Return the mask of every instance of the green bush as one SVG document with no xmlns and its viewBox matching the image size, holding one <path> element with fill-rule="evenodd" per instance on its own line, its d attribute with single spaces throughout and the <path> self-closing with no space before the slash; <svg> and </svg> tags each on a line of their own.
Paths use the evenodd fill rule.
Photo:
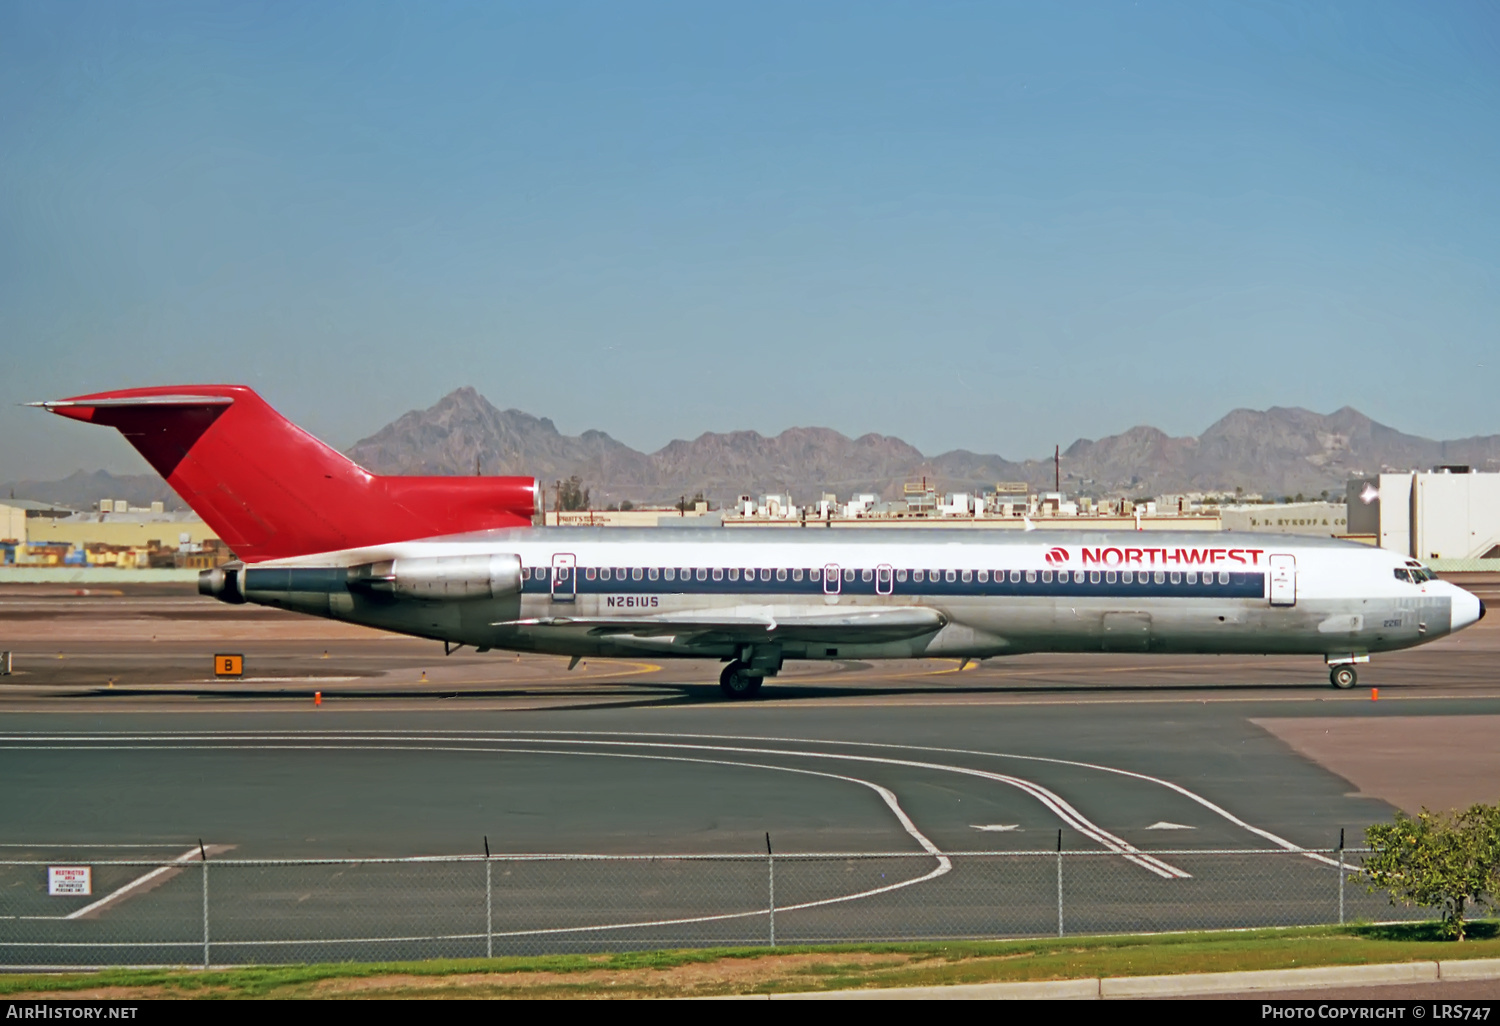
<svg viewBox="0 0 1500 1026">
<path fill-rule="evenodd" d="M 1500 893 L 1500 806 L 1476 804 L 1464 810 L 1436 814 L 1424 808 L 1416 818 L 1398 812 L 1393 823 L 1372 825 L 1365 831 L 1372 853 L 1364 862 L 1372 891 L 1380 888 L 1389 892 L 1393 903 L 1439 909 L 1445 936 L 1462 942 L 1469 909 L 1484 906 L 1493 908 L 1496 895 Z"/>
</svg>

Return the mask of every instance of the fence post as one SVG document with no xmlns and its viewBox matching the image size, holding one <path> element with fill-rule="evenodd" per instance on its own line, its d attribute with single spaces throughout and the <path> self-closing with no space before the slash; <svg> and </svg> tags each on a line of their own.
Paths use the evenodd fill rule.
<svg viewBox="0 0 1500 1026">
<path fill-rule="evenodd" d="M 774 859 L 772 848 L 769 833 L 766 832 L 766 842 L 768 857 L 769 924 L 769 943 L 772 947 L 776 946 L 775 925 Z"/>
<path fill-rule="evenodd" d="M 1345 854 L 1344 850 L 1345 846 L 1344 828 L 1341 828 L 1338 849 L 1338 921 L 1341 926 L 1345 924 Z"/>
<path fill-rule="evenodd" d="M 1057 887 L 1057 937 L 1064 937 L 1063 892 L 1063 868 L 1062 845 L 1062 830 L 1058 829 L 1057 836 L 1056 873 Z"/>
<path fill-rule="evenodd" d="M 202 867 L 202 925 L 203 967 L 206 971 L 211 966 L 210 948 L 209 915 L 209 894 L 208 875 L 209 867 L 205 848 L 200 837 L 199 842 Z"/>
<path fill-rule="evenodd" d="M 493 958 L 492 886 L 492 862 L 486 834 L 484 838 L 485 858 L 486 912 L 486 958 Z"/>
</svg>

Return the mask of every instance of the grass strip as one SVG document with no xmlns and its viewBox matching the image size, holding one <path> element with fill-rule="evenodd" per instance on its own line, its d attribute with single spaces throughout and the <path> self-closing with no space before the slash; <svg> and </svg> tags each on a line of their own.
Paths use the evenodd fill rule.
<svg viewBox="0 0 1500 1026">
<path fill-rule="evenodd" d="M 722 995 L 1297 968 L 1500 956 L 1500 931 L 1495 923 L 1475 923 L 1470 940 L 1461 943 L 1442 940 L 1434 923 L 1024 940 L 690 949 L 603 954 L 377 963 L 336 963 L 209 970 L 129 970 L 0 976 L 0 996 L 104 998 L 477 998 L 702 997 Z"/>
</svg>

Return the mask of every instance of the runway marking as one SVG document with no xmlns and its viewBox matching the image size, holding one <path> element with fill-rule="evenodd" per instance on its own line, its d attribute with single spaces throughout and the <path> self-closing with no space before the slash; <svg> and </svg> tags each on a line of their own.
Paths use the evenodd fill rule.
<svg viewBox="0 0 1500 1026">
<path fill-rule="evenodd" d="M 199 849 L 195 846 L 168 864 L 152 870 L 99 899 L 73 912 L 57 918 L 65 920 L 77 920 L 96 912 L 101 911 L 167 874 L 175 875 L 181 864 L 201 859 Z"/>
<path fill-rule="evenodd" d="M 823 739 L 794 739 L 770 737 L 707 735 L 682 735 L 639 732 L 629 734 L 608 736 L 686 737 L 790 743 L 847 745 L 888 749 L 972 755 L 994 758 L 1005 758 L 1085 768 L 1141 780 L 1159 785 L 1186 797 L 1237 826 L 1257 835 L 1286 850 L 1302 854 L 1311 859 L 1335 867 L 1338 862 L 1249 823 L 1213 802 L 1176 783 L 1147 774 L 1093 763 L 1058 758 L 942 747 Z M 560 734 L 599 733 L 604 732 L 528 732 Z"/>
<path fill-rule="evenodd" d="M 1149 830 L 1167 830 L 1171 831 L 1182 830 L 1194 830 L 1196 827 L 1164 821 L 1160 821 L 1142 829 Z"/>
<path fill-rule="evenodd" d="M 1061 796 L 1030 780 L 969 767 L 865 755 L 731 746 L 620 740 L 577 740 L 563 732 L 541 732 L 553 740 L 575 745 L 682 749 L 814 759 L 828 759 L 899 766 L 978 777 L 1014 787 L 1031 796 L 1075 830 L 1114 853 L 1162 878 L 1190 879 L 1188 872 L 1162 861 L 1090 821 Z M 218 737 L 197 733 L 152 734 L 124 736 L 110 735 L 111 739 L 128 741 L 231 740 L 237 738 L 271 740 L 288 736 L 284 734 L 231 734 L 221 731 Z M 292 732 L 295 737 L 311 740 L 388 741 L 390 734 Z M 505 736 L 480 736 L 481 731 L 466 735 L 464 739 L 496 744 L 540 740 L 533 735 L 512 736 L 521 732 L 494 732 Z M 636 734 L 614 735 L 586 732 L 592 736 L 623 737 L 693 737 L 700 740 L 745 740 L 711 735 Z M 453 737 L 435 737 L 417 732 L 398 732 L 405 740 L 450 741 Z M 65 737 L 58 740 L 89 741 L 87 737 Z M 300 746 L 267 745 L 263 748 L 295 748 Z M 94 744 L 87 748 L 108 749 L 112 746 Z M 233 744 L 204 747 L 234 748 Z M 0 741 L 14 739 L 0 734 Z M 132 746 L 117 746 L 132 751 Z"/>
<path fill-rule="evenodd" d="M 670 755 L 515 748 L 511 747 L 502 751 L 521 754 L 576 755 L 718 765 L 793 773 L 859 784 L 876 792 L 904 829 L 938 865 L 923 876 L 849 894 L 777 907 L 777 911 L 784 913 L 852 901 L 898 890 L 933 880 L 952 871 L 952 861 L 916 827 L 893 792 L 879 784 L 856 777 L 795 767 Z M 173 745 L 21 746 L 10 750 L 100 750 L 165 751 L 194 750 L 440 751 L 495 753 L 494 747 L 379 745 Z M 545 935 L 604 930 L 618 930 L 715 921 L 769 915 L 769 909 L 755 909 L 750 911 L 671 919 L 494 933 L 489 936 L 500 937 Z M 16 917 L 30 919 L 77 919 L 126 895 L 165 873 L 176 871 L 178 864 L 199 858 L 196 847 L 168 865 L 155 869 L 100 900 L 65 917 Z M 390 938 L 222 942 L 255 945 L 354 943 L 424 939 L 455 939 L 474 935 L 456 935 L 452 938 Z"/>
<path fill-rule="evenodd" d="M 1144 773 L 1082 761 L 1020 754 L 943 747 L 829 739 L 701 734 L 674 734 L 657 732 L 534 731 L 525 734 L 564 737 L 591 736 L 616 737 L 662 737 L 800 744 L 822 744 L 913 751 L 923 751 L 1039 762 L 1094 770 L 1149 782 L 1173 791 L 1200 805 L 1234 825 L 1254 834 L 1285 850 L 1302 854 L 1308 858 L 1330 866 L 1338 865 L 1336 860 L 1307 849 L 1265 829 L 1254 826 L 1221 806 L 1179 784 Z M 520 735 L 519 731 L 397 731 L 388 734 L 443 734 L 472 736 Z M 167 732 L 152 735 L 196 737 L 216 735 L 225 737 L 242 736 L 247 732 L 221 731 Z M 15 732 L 10 735 L 0 735 L 0 740 L 27 740 L 27 735 L 46 738 L 45 732 Z M 122 736 L 115 734 L 93 736 Z"/>
<path fill-rule="evenodd" d="M 972 829 L 983 832 L 1019 832 L 1023 829 L 1017 824 L 990 824 L 986 825 L 976 824 L 971 824 Z"/>
</svg>

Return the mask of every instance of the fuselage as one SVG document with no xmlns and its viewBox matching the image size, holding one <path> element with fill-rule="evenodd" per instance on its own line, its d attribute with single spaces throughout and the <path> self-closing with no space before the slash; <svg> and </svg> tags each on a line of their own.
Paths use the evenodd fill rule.
<svg viewBox="0 0 1500 1026">
<path fill-rule="evenodd" d="M 1250 534 L 1005 532 L 978 530 L 865 531 L 560 528 L 503 530 L 353 549 L 250 565 L 230 576 L 230 597 L 458 644 L 559 654 L 746 659 L 756 650 L 772 674 L 783 659 L 983 658 L 1028 652 L 1127 651 L 1320 655 L 1332 662 L 1418 645 L 1463 628 L 1484 615 L 1479 599 L 1397 554 L 1353 543 Z M 423 562 L 488 558 L 515 560 L 515 583 L 458 593 L 364 586 L 374 566 L 387 584 Z M 882 631 L 845 623 L 821 636 L 817 625 L 845 613 L 888 624 Z"/>
</svg>

